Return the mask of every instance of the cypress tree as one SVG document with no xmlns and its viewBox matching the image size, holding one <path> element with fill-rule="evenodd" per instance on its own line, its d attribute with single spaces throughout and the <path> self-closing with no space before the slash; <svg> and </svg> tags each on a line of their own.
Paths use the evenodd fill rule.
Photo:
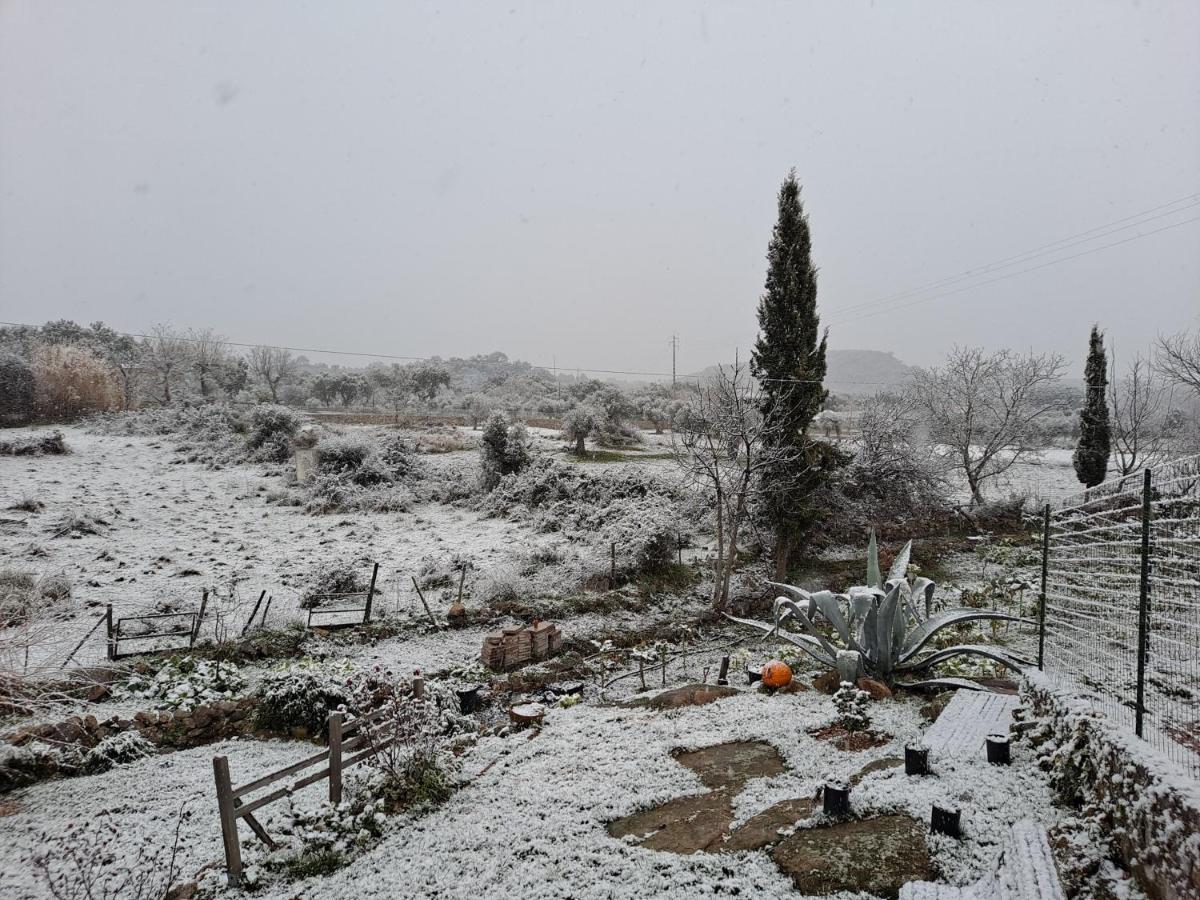
<svg viewBox="0 0 1200 900">
<path fill-rule="evenodd" d="M 751 357 L 751 370 L 762 386 L 764 415 L 774 426 L 770 438 L 775 446 L 792 451 L 789 460 L 764 474 L 768 513 L 774 526 L 776 542 L 776 577 L 785 578 L 790 554 L 813 518 L 805 499 L 827 468 L 821 454 L 807 436 L 807 428 L 828 395 L 822 384 L 826 373 L 826 335 L 821 332 L 817 307 L 817 271 L 812 263 L 809 225 L 802 206 L 795 170 L 790 171 L 778 193 L 778 215 L 767 253 L 768 266 L 765 289 L 758 306 L 759 333 Z"/>
<path fill-rule="evenodd" d="M 1110 451 L 1110 434 L 1109 413 L 1106 401 L 1107 379 L 1107 366 L 1102 334 L 1096 325 L 1092 327 L 1089 345 L 1089 351 L 1085 368 L 1085 403 L 1080 415 L 1080 437 L 1073 456 L 1073 464 L 1078 480 L 1086 486 L 1091 487 L 1101 483 L 1105 477 Z"/>
</svg>

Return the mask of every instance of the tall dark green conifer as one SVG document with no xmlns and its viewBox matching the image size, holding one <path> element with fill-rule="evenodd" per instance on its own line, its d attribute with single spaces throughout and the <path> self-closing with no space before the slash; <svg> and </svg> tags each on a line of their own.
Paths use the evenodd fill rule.
<svg viewBox="0 0 1200 900">
<path fill-rule="evenodd" d="M 764 291 L 758 306 L 759 333 L 751 358 L 752 372 L 762 385 L 764 414 L 775 427 L 770 436 L 775 445 L 794 451 L 792 460 L 765 473 L 769 511 L 776 534 L 776 576 L 785 578 L 791 551 L 810 523 L 812 514 L 805 500 L 824 461 L 807 438 L 806 430 L 827 396 L 822 383 L 826 373 L 826 337 L 821 333 L 817 306 L 817 272 L 812 263 L 809 226 L 800 199 L 800 188 L 792 169 L 778 193 L 778 217 L 768 249 L 768 269 Z"/>
<path fill-rule="evenodd" d="M 1088 487 L 1100 484 L 1105 478 L 1110 451 L 1110 434 L 1109 413 L 1106 400 L 1107 380 L 1107 366 L 1102 334 L 1096 325 L 1092 327 L 1089 345 L 1089 351 L 1085 368 L 1085 403 L 1080 415 L 1080 436 L 1073 458 L 1073 464 L 1079 481 Z"/>
</svg>

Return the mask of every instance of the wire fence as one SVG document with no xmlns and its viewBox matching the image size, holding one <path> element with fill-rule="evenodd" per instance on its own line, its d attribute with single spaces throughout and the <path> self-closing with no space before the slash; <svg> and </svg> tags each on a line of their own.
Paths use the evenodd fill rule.
<svg viewBox="0 0 1200 900">
<path fill-rule="evenodd" d="M 1046 506 L 1043 551 L 1043 619 L 1039 663 L 1057 682 L 1085 691 L 1097 707 L 1171 758 L 1193 777 L 1200 778 L 1200 456 L 1193 456 L 1105 483 L 1064 501 L 1055 509 Z"/>
</svg>

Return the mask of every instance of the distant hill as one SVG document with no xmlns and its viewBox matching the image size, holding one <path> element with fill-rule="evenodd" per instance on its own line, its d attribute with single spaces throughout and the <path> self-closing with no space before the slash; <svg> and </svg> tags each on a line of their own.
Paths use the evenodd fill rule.
<svg viewBox="0 0 1200 900">
<path fill-rule="evenodd" d="M 839 350 L 829 349 L 827 353 L 827 372 L 825 384 L 828 389 L 836 393 L 847 394 L 869 394 L 906 383 L 916 369 L 900 361 L 890 352 L 867 350 Z M 710 366 L 698 373 L 702 378 L 710 376 L 716 372 L 717 366 Z"/>
<path fill-rule="evenodd" d="M 826 388 L 837 393 L 868 394 L 906 383 L 910 379 L 915 368 L 900 361 L 890 352 L 870 350 L 831 350 L 827 350 L 827 375 L 825 380 Z"/>
</svg>

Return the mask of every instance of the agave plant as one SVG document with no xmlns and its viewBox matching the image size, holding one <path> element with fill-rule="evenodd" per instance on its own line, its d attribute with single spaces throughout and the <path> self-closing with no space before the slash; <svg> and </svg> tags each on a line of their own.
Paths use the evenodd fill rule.
<svg viewBox="0 0 1200 900">
<path fill-rule="evenodd" d="M 866 585 L 851 588 L 844 595 L 825 590 L 813 593 L 790 585 L 767 582 L 784 595 L 775 599 L 772 624 L 733 617 L 728 618 L 788 641 L 824 665 L 845 670 L 851 653 L 857 656 L 856 674 L 911 687 L 933 685 L 981 690 L 981 685 L 965 679 L 943 678 L 898 682 L 898 677 L 918 675 L 945 661 L 960 656 L 982 656 L 1018 672 L 1031 663 L 995 645 L 961 644 L 923 653 L 928 643 L 944 628 L 974 620 L 1031 621 L 1007 614 L 966 608 L 934 612 L 935 583 L 927 578 L 907 579 L 912 543 L 908 542 L 897 556 L 885 579 L 881 575 L 876 538 L 872 531 L 868 547 Z M 841 645 L 837 645 L 815 625 L 818 614 L 829 622 Z M 795 621 L 804 633 L 785 631 L 783 625 Z"/>
</svg>

